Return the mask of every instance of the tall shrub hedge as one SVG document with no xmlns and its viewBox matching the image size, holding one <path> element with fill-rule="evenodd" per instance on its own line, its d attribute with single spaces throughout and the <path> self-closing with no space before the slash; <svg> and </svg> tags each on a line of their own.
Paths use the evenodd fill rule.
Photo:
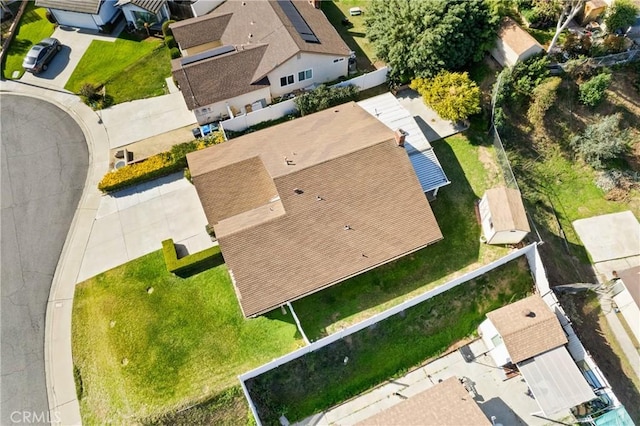
<svg viewBox="0 0 640 426">
<path fill-rule="evenodd" d="M 172 239 L 162 241 L 162 248 L 163 254 L 168 271 L 175 274 L 180 277 L 185 278 L 223 264 L 224 262 L 219 246 L 215 246 L 193 254 L 178 259 L 174 243 Z"/>
</svg>

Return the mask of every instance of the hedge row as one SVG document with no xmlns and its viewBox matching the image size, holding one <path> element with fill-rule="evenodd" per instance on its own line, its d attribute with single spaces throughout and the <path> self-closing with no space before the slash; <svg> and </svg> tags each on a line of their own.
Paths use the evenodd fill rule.
<svg viewBox="0 0 640 426">
<path fill-rule="evenodd" d="M 162 242 L 162 248 L 165 261 L 168 271 L 175 274 L 180 277 L 185 278 L 223 264 L 224 261 L 218 245 L 193 254 L 178 259 L 173 239 L 169 239 Z"/>
<path fill-rule="evenodd" d="M 177 172 L 187 167 L 186 155 L 191 152 L 205 148 L 225 141 L 222 132 L 217 132 L 202 139 L 192 141 L 175 145 L 168 151 L 152 156 L 141 162 L 127 165 L 119 169 L 108 172 L 103 178 L 98 185 L 98 189 L 104 192 L 111 192 Z"/>
</svg>

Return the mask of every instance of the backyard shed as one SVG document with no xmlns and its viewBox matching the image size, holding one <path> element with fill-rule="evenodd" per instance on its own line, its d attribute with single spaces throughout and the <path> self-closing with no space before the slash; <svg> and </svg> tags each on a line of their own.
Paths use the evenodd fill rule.
<svg viewBox="0 0 640 426">
<path fill-rule="evenodd" d="M 530 229 L 520 192 L 515 189 L 502 187 L 487 190 L 479 203 L 479 211 L 483 234 L 487 244 L 518 244 L 530 231 Z"/>
<path fill-rule="evenodd" d="M 514 21 L 511 18 L 505 17 L 502 22 L 494 48 L 491 50 L 491 54 L 499 64 L 505 67 L 514 65 L 519 61 L 523 61 L 534 55 L 544 51 L 543 47 L 528 33 Z"/>
<path fill-rule="evenodd" d="M 612 289 L 612 293 L 613 299 L 622 315 L 630 326 L 632 332 L 638 341 L 640 341 L 640 265 L 632 268 L 621 271 L 617 273 L 619 278 L 615 283 Z"/>
</svg>

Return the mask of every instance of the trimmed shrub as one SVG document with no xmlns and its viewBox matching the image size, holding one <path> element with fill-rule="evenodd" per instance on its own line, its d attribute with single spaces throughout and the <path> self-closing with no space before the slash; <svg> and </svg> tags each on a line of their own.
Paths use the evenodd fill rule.
<svg viewBox="0 0 640 426">
<path fill-rule="evenodd" d="M 613 33 L 619 30 L 624 31 L 635 22 L 636 16 L 638 10 L 632 1 L 633 0 L 616 0 L 607 8 L 607 12 L 604 19 L 605 24 L 609 33 Z"/>
<path fill-rule="evenodd" d="M 340 87 L 328 87 L 325 85 L 321 85 L 314 90 L 305 93 L 295 98 L 294 102 L 300 112 L 303 116 L 351 101 L 356 101 L 359 91 L 357 86 L 351 85 Z"/>
<path fill-rule="evenodd" d="M 562 80 L 560 77 L 551 77 L 547 79 L 533 90 L 533 100 L 528 109 L 527 116 L 532 125 L 539 127 L 544 127 L 543 119 L 547 111 L 555 102 L 558 88 Z"/>
<path fill-rule="evenodd" d="M 180 51 L 177 47 L 173 47 L 169 49 L 171 59 L 175 59 L 181 57 L 181 55 Z"/>
<path fill-rule="evenodd" d="M 611 74 L 607 73 L 602 73 L 595 76 L 579 86 L 579 98 L 582 103 L 588 106 L 594 107 L 602 101 L 605 96 L 605 92 L 611 81 Z"/>
<path fill-rule="evenodd" d="M 177 48 L 177 44 L 174 37 L 170 35 L 167 36 L 163 38 L 166 46 L 170 49 L 173 48 Z"/>
<path fill-rule="evenodd" d="M 166 20 L 162 25 L 162 33 L 164 37 L 171 36 L 173 36 L 172 30 L 169 27 L 171 24 L 177 22 L 174 20 Z"/>
<path fill-rule="evenodd" d="M 174 243 L 172 239 L 162 241 L 162 249 L 164 258 L 168 271 L 182 278 L 188 277 L 223 264 L 224 262 L 219 246 L 215 246 L 193 254 L 178 259 Z"/>
<path fill-rule="evenodd" d="M 429 79 L 417 78 L 412 81 L 410 87 L 415 90 L 422 96 L 424 103 L 433 109 L 441 118 L 451 121 L 458 121 L 467 119 L 471 115 L 481 112 L 480 103 L 480 90 L 476 83 L 469 78 L 468 73 L 458 73 L 446 71 L 442 71 L 433 78 Z"/>
</svg>

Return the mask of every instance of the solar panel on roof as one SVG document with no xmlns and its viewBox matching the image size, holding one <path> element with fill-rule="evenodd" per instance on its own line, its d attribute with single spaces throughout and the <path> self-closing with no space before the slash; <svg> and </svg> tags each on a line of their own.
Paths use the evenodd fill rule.
<svg viewBox="0 0 640 426">
<path fill-rule="evenodd" d="M 279 0 L 278 3 L 285 14 L 291 23 L 304 41 L 310 43 L 321 43 L 317 37 L 306 22 L 291 0 Z"/>
<path fill-rule="evenodd" d="M 207 59 L 235 51 L 234 47 L 230 45 L 225 45 L 212 49 L 190 56 L 185 57 L 181 59 L 181 65 L 183 66 L 206 59 Z"/>
</svg>

